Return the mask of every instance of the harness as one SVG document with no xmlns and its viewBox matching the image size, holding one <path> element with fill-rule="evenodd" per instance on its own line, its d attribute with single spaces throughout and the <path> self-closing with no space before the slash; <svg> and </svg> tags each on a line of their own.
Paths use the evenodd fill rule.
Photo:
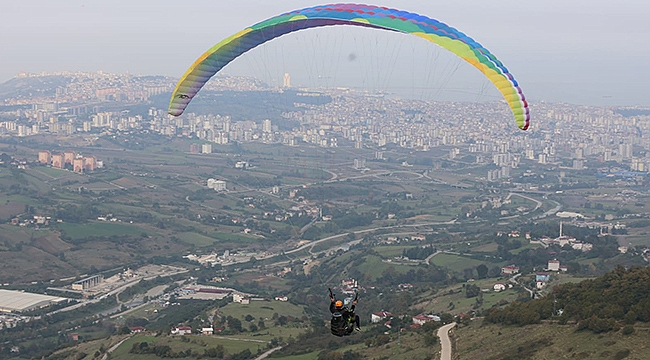
<svg viewBox="0 0 650 360">
<path fill-rule="evenodd" d="M 349 335 L 353 332 L 354 328 L 353 326 L 355 315 L 354 311 L 352 311 L 344 307 L 343 308 L 332 313 L 331 324 L 331 333 L 336 336 L 340 337 Z M 347 310 L 348 314 L 347 319 L 343 315 L 343 310 Z M 332 293 L 331 288 L 329 290 L 331 299 L 334 298 L 334 294 Z M 356 301 L 358 297 L 358 292 L 355 297 L 354 301 Z"/>
</svg>

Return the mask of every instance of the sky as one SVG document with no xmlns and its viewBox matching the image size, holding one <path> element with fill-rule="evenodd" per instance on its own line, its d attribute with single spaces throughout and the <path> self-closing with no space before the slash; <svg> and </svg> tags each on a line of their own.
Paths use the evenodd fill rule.
<svg viewBox="0 0 650 360">
<path fill-rule="evenodd" d="M 471 36 L 498 57 L 515 77 L 529 100 L 592 105 L 650 106 L 650 72 L 647 65 L 650 57 L 650 0 L 546 0 L 542 1 L 502 0 L 376 0 L 373 4 L 419 13 L 446 23 Z M 110 0 L 22 0 L 1 2 L 0 10 L 0 83 L 23 71 L 37 73 L 44 71 L 99 71 L 180 77 L 196 58 L 220 40 L 262 20 L 290 10 L 317 5 L 324 2 L 297 0 L 175 0 Z M 466 94 L 468 99 L 495 96 L 496 90 L 487 88 L 478 71 L 435 49 L 434 45 L 412 36 L 366 29 L 337 29 L 314 29 L 292 34 L 270 42 L 242 56 L 223 70 L 225 74 L 255 76 L 274 83 L 285 72 L 290 72 L 293 84 L 309 86 L 315 85 L 365 87 L 375 90 L 398 91 L 402 89 L 425 96 L 455 91 Z"/>
</svg>

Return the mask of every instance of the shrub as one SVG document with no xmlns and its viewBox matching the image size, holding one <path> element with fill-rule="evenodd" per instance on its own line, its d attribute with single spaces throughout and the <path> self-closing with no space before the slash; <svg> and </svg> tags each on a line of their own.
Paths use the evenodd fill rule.
<svg viewBox="0 0 650 360">
<path fill-rule="evenodd" d="M 622 332 L 623 335 L 630 335 L 634 333 L 635 332 L 635 328 L 634 327 L 630 325 L 625 325 L 627 326 L 623 327 Z"/>
</svg>

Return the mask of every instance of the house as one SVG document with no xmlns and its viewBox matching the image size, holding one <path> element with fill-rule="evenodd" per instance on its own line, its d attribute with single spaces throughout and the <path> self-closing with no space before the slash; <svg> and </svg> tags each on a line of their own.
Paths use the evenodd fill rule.
<svg viewBox="0 0 650 360">
<path fill-rule="evenodd" d="M 178 327 L 172 328 L 171 333 L 171 335 L 190 335 L 192 334 L 192 330 L 191 327 L 187 326 L 180 326 Z"/>
<path fill-rule="evenodd" d="M 519 267 L 518 267 L 514 265 L 509 265 L 507 266 L 506 266 L 501 269 L 501 273 L 505 275 L 511 275 L 519 273 L 520 270 Z"/>
<path fill-rule="evenodd" d="M 244 294 L 240 293 L 233 293 L 232 298 L 233 298 L 233 302 L 242 303 L 243 298 L 247 297 Z"/>
<path fill-rule="evenodd" d="M 389 318 L 390 318 L 393 316 L 390 312 L 382 311 L 380 312 L 378 312 L 372 313 L 371 318 L 371 322 L 374 323 L 378 323 L 383 320 Z"/>
<path fill-rule="evenodd" d="M 536 288 L 538 289 L 542 289 L 546 284 L 546 282 L 544 281 L 537 281 L 536 284 Z"/>
<path fill-rule="evenodd" d="M 357 288 L 358 287 L 358 283 L 355 279 L 351 278 L 349 279 L 345 279 L 341 281 L 342 288 L 343 287 Z"/>
<path fill-rule="evenodd" d="M 134 334 L 146 331 L 145 330 L 145 328 L 141 326 L 130 327 L 130 333 L 133 334 Z"/>
<path fill-rule="evenodd" d="M 433 315 L 419 315 L 412 317 L 412 322 L 417 325 L 423 325 L 428 322 L 433 321 L 440 321 L 440 317 Z"/>
<path fill-rule="evenodd" d="M 498 282 L 500 283 L 495 283 L 493 286 L 494 291 L 497 292 L 503 291 L 506 290 L 507 287 L 505 283 L 504 283 Z"/>
<path fill-rule="evenodd" d="M 215 330 L 211 327 L 206 327 L 208 328 L 202 328 L 202 332 L 201 330 L 202 335 L 213 335 L 214 331 Z"/>
<path fill-rule="evenodd" d="M 548 265 L 547 267 L 548 271 L 556 271 L 556 272 L 560 270 L 560 261 L 555 259 L 548 261 Z"/>
<path fill-rule="evenodd" d="M 536 281 L 548 282 L 550 279 L 550 275 L 549 273 L 541 272 L 537 272 L 536 275 Z"/>
</svg>

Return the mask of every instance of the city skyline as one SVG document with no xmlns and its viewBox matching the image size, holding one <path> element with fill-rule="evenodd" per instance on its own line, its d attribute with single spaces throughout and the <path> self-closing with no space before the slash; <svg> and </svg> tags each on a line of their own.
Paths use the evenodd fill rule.
<svg viewBox="0 0 650 360">
<path fill-rule="evenodd" d="M 627 0 L 613 4 L 603 1 L 546 2 L 542 4 L 522 4 L 511 1 L 432 4 L 424 1 L 387 1 L 380 4 L 422 14 L 440 20 L 468 34 L 496 54 L 516 76 L 529 100 L 595 105 L 648 106 L 650 102 L 644 95 L 650 88 L 650 74 L 645 70 L 643 60 L 650 55 L 650 49 L 638 46 L 650 33 L 644 19 L 650 12 L 650 5 L 640 1 Z M 129 3 L 120 1 L 104 4 L 64 1 L 54 4 L 34 0 L 3 5 L 4 18 L 0 30 L 9 36 L 0 39 L 0 44 L 6 51 L 0 81 L 4 82 L 22 71 L 32 72 L 68 70 L 122 72 L 180 77 L 186 68 L 208 48 L 225 38 L 250 25 L 283 12 L 317 4 L 313 1 L 287 0 L 271 4 L 245 0 L 228 6 L 227 13 L 215 2 L 195 1 L 190 9 L 171 1 Z M 290 73 L 296 86 L 355 86 L 441 100 L 460 94 L 461 100 L 494 100 L 497 96 L 471 66 L 461 66 L 445 53 L 433 50 L 436 46 L 399 34 L 348 28 L 305 31 L 279 39 L 252 51 L 225 69 L 226 74 L 254 76 L 276 85 L 282 85 L 283 73 Z M 433 66 L 439 73 L 413 74 L 412 67 L 425 68 L 435 59 Z M 445 85 L 422 83 L 436 74 Z M 389 60 L 377 60 L 385 53 L 390 53 Z"/>
</svg>

